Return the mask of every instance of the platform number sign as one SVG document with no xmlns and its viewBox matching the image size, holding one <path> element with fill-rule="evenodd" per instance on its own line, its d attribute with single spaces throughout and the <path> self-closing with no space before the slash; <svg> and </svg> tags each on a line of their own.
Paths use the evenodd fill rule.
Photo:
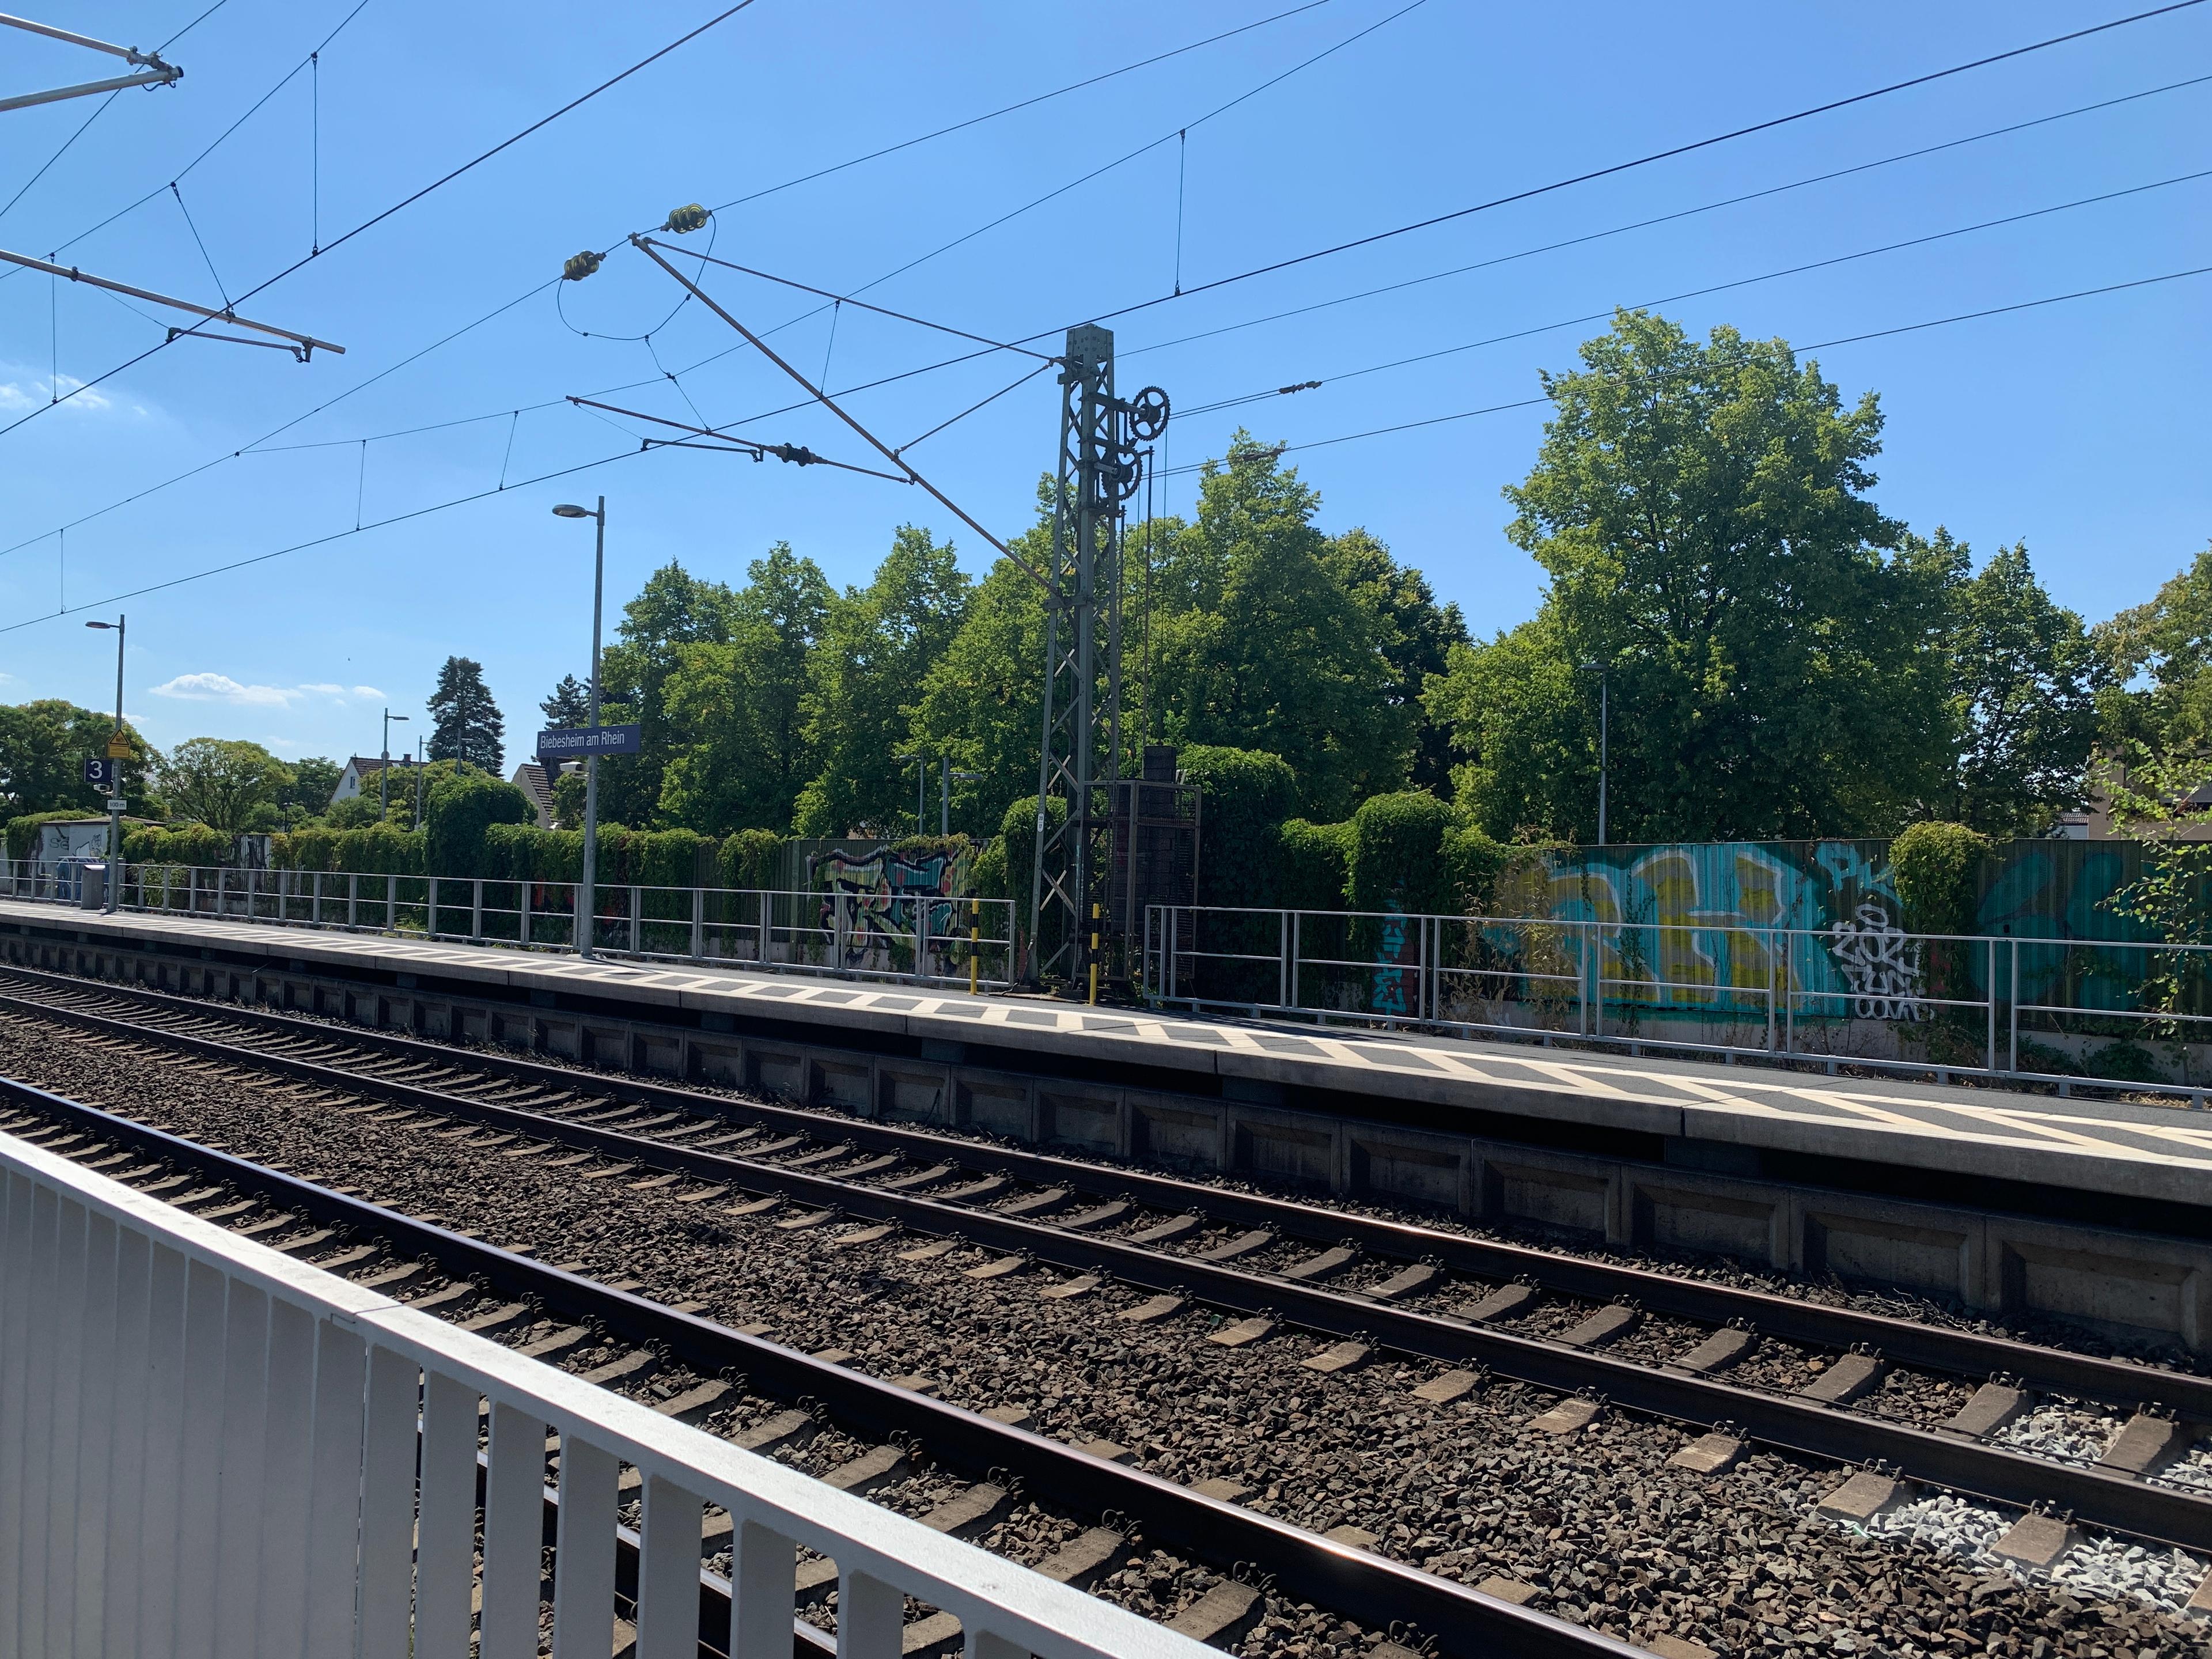
<svg viewBox="0 0 2212 1659">
<path fill-rule="evenodd" d="M 118 782 L 119 763 L 116 758 L 88 757 L 83 763 L 83 781 L 87 785 L 103 788 L 112 793 Z"/>
</svg>

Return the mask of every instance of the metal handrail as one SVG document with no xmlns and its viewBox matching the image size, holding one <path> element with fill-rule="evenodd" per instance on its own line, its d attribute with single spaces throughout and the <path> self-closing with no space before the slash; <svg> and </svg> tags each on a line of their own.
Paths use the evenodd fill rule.
<svg viewBox="0 0 2212 1659">
<path fill-rule="evenodd" d="M 461 1654 L 470 1650 L 472 1602 L 479 1608 L 481 1659 L 534 1659 L 538 1651 L 544 1511 L 559 1500 L 551 1609 L 554 1659 L 605 1659 L 615 1629 L 619 1470 L 636 1469 L 642 1503 L 634 1613 L 639 1659 L 693 1659 L 700 1632 L 702 1515 L 712 1504 L 731 1516 L 732 1659 L 787 1659 L 793 1650 L 793 1573 L 802 1545 L 836 1564 L 840 1655 L 896 1659 L 908 1595 L 958 1618 L 970 1653 L 994 1659 L 1201 1659 L 1201 1644 L 343 1279 L 313 1268 L 0 1133 L 0 1595 L 17 1649 L 28 1655 L 99 1650 L 105 1620 L 113 1651 Z M 559 1437 L 558 1474 L 548 1482 L 548 1428 Z"/>
<path fill-rule="evenodd" d="M 596 953 L 611 957 L 759 968 L 781 972 L 915 983 L 981 992 L 1008 989 L 1016 975 L 1015 907 L 1006 900 L 935 894 L 672 887 L 600 883 L 589 925 Z M 566 881 L 126 864 L 117 889 L 118 908 L 144 913 L 210 915 L 257 923 L 386 934 L 535 951 L 574 951 L 577 933 L 580 884 Z M 0 893 L 63 905 L 80 902 L 82 860 L 52 864 L 9 860 L 0 869 Z"/>
<path fill-rule="evenodd" d="M 2212 1031 L 2212 1013 L 2130 1006 L 2161 958 L 2189 963 L 2193 977 L 2212 967 L 2212 945 L 1966 934 L 1914 934 L 1857 922 L 1817 928 L 1756 926 L 1733 921 L 1638 922 L 1581 918 L 1470 916 L 1386 911 L 1297 911 L 1255 907 L 1152 906 L 1144 920 L 1138 991 L 1154 1006 L 1435 1031 L 1452 1036 L 1794 1061 L 1949 1077 L 1983 1076 L 2054 1084 L 2061 1091 L 2124 1084 L 2022 1065 L 2021 1045 L 2087 1021 L 2153 1029 L 2168 1043 Z M 1980 1053 L 1920 1060 L 1872 1051 L 1899 1030 L 1929 1030 L 1940 1021 Z M 2141 1083 L 2204 1103 L 2204 1058 L 2177 1048 L 2185 1066 L 2180 1081 Z M 2049 994 L 2076 983 L 2105 986 L 2106 1006 Z M 2079 969 L 2081 954 L 2112 953 L 2136 967 Z M 1961 983 L 1934 983 L 1936 954 L 1948 956 Z M 1702 977 L 1680 970 L 1690 961 L 1705 965 Z"/>
</svg>

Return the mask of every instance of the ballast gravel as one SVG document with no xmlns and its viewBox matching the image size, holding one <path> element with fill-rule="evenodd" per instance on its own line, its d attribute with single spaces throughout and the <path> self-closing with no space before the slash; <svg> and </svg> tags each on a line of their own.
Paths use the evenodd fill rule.
<svg viewBox="0 0 2212 1659">
<path fill-rule="evenodd" d="M 775 1339 L 807 1350 L 838 1346 L 879 1376 L 927 1372 L 953 1404 L 1027 1407 L 1039 1432 L 1127 1446 L 1139 1466 L 1178 1482 L 1226 1476 L 1249 1486 L 1249 1506 L 1318 1531 L 1348 1523 L 1375 1534 L 1378 1552 L 1471 1584 L 1498 1576 L 1534 1587 L 1533 1607 L 1643 1644 L 1669 1635 L 1727 1654 L 1996 1654 L 2028 1659 L 2161 1659 L 2202 1648 L 2203 1632 L 2141 1598 L 1990 1571 L 1982 1553 L 1884 1529 L 1853 1536 L 1814 1513 L 1840 1475 L 1759 1452 L 1711 1480 L 1666 1467 L 1689 1437 L 1681 1428 L 1604 1411 L 1588 1429 L 1554 1440 L 1525 1426 L 1558 1396 L 1496 1381 L 1443 1407 L 1413 1401 L 1410 1390 L 1441 1369 L 1382 1356 L 1328 1377 L 1298 1366 L 1322 1344 L 1291 1328 L 1249 1347 L 1226 1349 L 1201 1339 L 1223 1322 L 1199 1308 L 1144 1326 L 1111 1317 L 1141 1295 L 1111 1285 L 1066 1301 L 1038 1297 L 1056 1275 L 1039 1270 L 982 1281 L 964 1276 L 985 1255 L 966 1248 L 921 1264 L 896 1260 L 911 1238 L 836 1250 L 835 1225 L 793 1234 L 498 1155 L 457 1155 L 451 1143 L 286 1099 L 253 1083 L 88 1049 L 55 1029 L 0 1022 L 0 1073 L 173 1124 L 178 1132 L 482 1234 L 608 1278 L 634 1276 L 659 1300 L 699 1300 L 723 1323 L 768 1322 Z M 1239 1652 L 1311 1659 L 1365 1659 L 1380 1640 L 1276 1585 Z M 1096 1589 L 1155 1617 L 1191 1601 L 1218 1575 L 1141 1548 Z M 1055 1516 L 1014 1510 L 983 1540 L 1037 1560 L 1096 1517 Z M 856 1447 L 825 1442 L 801 1466 Z M 922 1502 L 926 1486 L 896 1495 L 901 1508 Z"/>
</svg>

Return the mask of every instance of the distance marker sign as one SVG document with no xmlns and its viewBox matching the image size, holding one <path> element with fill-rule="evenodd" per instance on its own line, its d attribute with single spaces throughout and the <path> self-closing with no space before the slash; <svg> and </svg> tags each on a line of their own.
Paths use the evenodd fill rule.
<svg viewBox="0 0 2212 1659">
<path fill-rule="evenodd" d="M 629 724 L 594 727 L 542 730 L 538 735 L 536 754 L 540 762 L 584 758 L 592 755 L 634 755 L 642 752 L 641 724 Z"/>
</svg>

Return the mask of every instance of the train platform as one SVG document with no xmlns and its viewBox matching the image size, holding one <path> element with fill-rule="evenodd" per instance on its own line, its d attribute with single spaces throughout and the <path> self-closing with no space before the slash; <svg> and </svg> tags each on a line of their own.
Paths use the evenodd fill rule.
<svg viewBox="0 0 2212 1659">
<path fill-rule="evenodd" d="M 762 1090 L 819 1107 L 1335 1194 L 1343 1199 L 1444 1207 L 1478 1219 L 1595 1235 L 1619 1245 L 1729 1255 L 1793 1272 L 1877 1278 L 1975 1306 L 2109 1310 L 2116 1274 L 2134 1302 L 2120 1323 L 2212 1345 L 2212 1113 L 2145 1099 L 2094 1099 L 1753 1066 L 1177 1013 L 775 972 L 613 960 L 207 917 L 100 913 L 0 900 L 0 963 L 329 1014 L 431 1037 L 496 1042 L 548 1055 Z"/>
<path fill-rule="evenodd" d="M 764 1018 L 834 1036 L 854 1033 L 1054 1054 L 1073 1067 L 1141 1066 L 1234 1095 L 1238 1083 L 1375 1098 L 1393 1106 L 1516 1115 L 1693 1142 L 1890 1162 L 2151 1198 L 2212 1199 L 2212 1113 L 2153 1102 L 2091 1099 L 1861 1076 L 1844 1079 L 1711 1062 L 1138 1010 L 766 971 L 624 962 L 198 917 L 91 913 L 0 901 L 0 920 L 77 937 L 204 950 L 280 967 L 324 963 L 346 973 L 496 990 L 631 1007 L 647 1018 L 718 1015 L 741 1027 Z"/>
</svg>

